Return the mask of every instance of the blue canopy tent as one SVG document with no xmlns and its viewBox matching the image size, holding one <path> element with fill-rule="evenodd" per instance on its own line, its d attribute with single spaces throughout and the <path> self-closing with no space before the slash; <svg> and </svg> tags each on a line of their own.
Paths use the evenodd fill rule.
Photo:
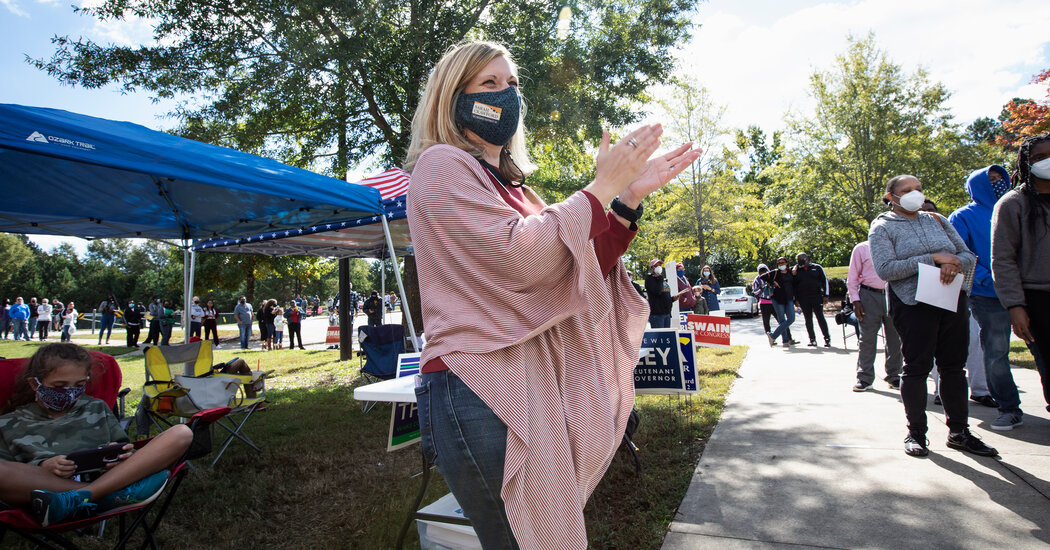
<svg viewBox="0 0 1050 550">
<path fill-rule="evenodd" d="M 379 190 L 358 186 L 260 157 L 155 131 L 133 123 L 102 119 L 54 109 L 0 103 L 0 232 L 70 236 L 89 239 L 117 237 L 180 240 L 188 256 L 193 241 L 209 238 L 236 238 L 264 231 L 293 230 L 324 224 L 336 224 L 384 214 Z M 187 301 L 192 288 L 192 255 L 186 263 Z"/>
</svg>

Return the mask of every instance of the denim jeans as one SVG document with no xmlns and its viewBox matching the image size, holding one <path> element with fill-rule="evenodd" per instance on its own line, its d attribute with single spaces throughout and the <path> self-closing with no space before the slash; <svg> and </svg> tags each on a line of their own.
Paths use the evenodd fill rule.
<svg viewBox="0 0 1050 550">
<path fill-rule="evenodd" d="M 778 323 L 778 327 L 770 334 L 774 340 L 778 337 L 782 337 L 782 343 L 789 343 L 788 330 L 795 319 L 795 310 L 794 305 L 791 301 L 786 304 L 781 304 L 773 300 L 774 316 Z"/>
<path fill-rule="evenodd" d="M 650 328 L 656 329 L 659 328 L 670 328 L 670 314 L 650 314 L 649 319 Z"/>
<path fill-rule="evenodd" d="M 14 338 L 16 341 L 22 339 L 27 340 L 29 339 L 29 335 L 26 328 L 27 321 L 23 319 L 12 319 L 13 327 Z"/>
<path fill-rule="evenodd" d="M 985 373 L 991 395 L 999 404 L 999 412 L 1021 414 L 1019 393 L 1010 369 L 1009 357 L 1009 344 L 1012 326 L 1009 313 L 996 298 L 973 295 L 970 299 L 970 311 L 980 327 L 980 341 L 983 349 Z"/>
<path fill-rule="evenodd" d="M 102 313 L 99 332 L 99 339 L 101 340 L 103 336 L 103 333 L 106 333 L 105 337 L 107 341 L 110 339 L 115 321 L 115 313 Z"/>
<path fill-rule="evenodd" d="M 252 327 L 251 323 L 240 323 L 238 324 L 240 343 L 240 349 L 247 349 Z"/>
<path fill-rule="evenodd" d="M 415 389 L 420 425 L 422 451 L 428 460 L 435 462 L 464 513 L 471 521 L 482 547 L 486 549 L 514 549 L 518 548 L 507 518 L 501 493 L 506 447 L 507 428 L 489 407 L 457 376 L 450 369 L 438 372 L 422 374 L 422 385 Z"/>
</svg>

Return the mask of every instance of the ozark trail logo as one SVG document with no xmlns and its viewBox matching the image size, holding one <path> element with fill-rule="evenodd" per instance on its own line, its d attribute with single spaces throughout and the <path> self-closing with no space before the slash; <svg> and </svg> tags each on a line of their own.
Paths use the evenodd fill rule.
<svg viewBox="0 0 1050 550">
<path fill-rule="evenodd" d="M 97 148 L 94 144 L 77 140 L 62 137 L 50 136 L 46 136 L 35 130 L 30 136 L 26 138 L 26 141 L 55 145 L 60 145 L 82 150 L 94 150 Z"/>
<path fill-rule="evenodd" d="M 45 136 L 38 132 L 35 131 L 25 140 L 29 141 L 43 143 L 49 143 Z"/>
</svg>

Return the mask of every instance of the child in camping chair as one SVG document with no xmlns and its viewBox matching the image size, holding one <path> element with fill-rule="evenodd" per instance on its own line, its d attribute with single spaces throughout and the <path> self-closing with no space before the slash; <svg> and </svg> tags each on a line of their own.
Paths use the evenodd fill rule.
<svg viewBox="0 0 1050 550">
<path fill-rule="evenodd" d="M 31 358 L 15 384 L 14 393 L 0 415 L 0 500 L 14 506 L 29 506 L 36 519 L 44 526 L 143 503 L 155 498 L 163 489 L 168 479 L 168 468 L 181 458 L 193 439 L 191 430 L 186 425 L 177 425 L 163 432 L 137 451 L 104 401 L 83 395 L 91 371 L 92 357 L 82 348 L 72 343 L 54 343 L 40 347 Z M 104 474 L 89 483 L 74 481 L 77 464 L 65 456 L 75 451 L 95 448 L 113 443 L 126 443 L 105 461 Z"/>
</svg>

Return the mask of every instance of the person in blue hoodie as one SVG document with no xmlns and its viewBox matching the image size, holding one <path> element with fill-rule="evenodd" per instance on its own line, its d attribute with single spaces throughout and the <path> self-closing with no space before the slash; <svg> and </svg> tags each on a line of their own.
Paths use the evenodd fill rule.
<svg viewBox="0 0 1050 550">
<path fill-rule="evenodd" d="M 1008 358 L 1011 324 L 1009 312 L 1002 306 L 995 291 L 991 269 L 991 228 L 993 209 L 997 201 L 1010 190 L 1010 179 L 1006 169 L 997 165 L 992 165 L 973 171 L 968 178 L 965 187 L 972 199 L 970 203 L 952 213 L 949 219 L 969 249 L 976 254 L 977 258 L 970 295 L 970 311 L 980 328 L 979 335 L 983 350 L 986 375 L 990 392 L 999 405 L 999 417 L 990 424 L 991 429 L 1001 431 L 1010 430 L 1023 424 L 1019 393 L 1011 372 Z"/>
</svg>

